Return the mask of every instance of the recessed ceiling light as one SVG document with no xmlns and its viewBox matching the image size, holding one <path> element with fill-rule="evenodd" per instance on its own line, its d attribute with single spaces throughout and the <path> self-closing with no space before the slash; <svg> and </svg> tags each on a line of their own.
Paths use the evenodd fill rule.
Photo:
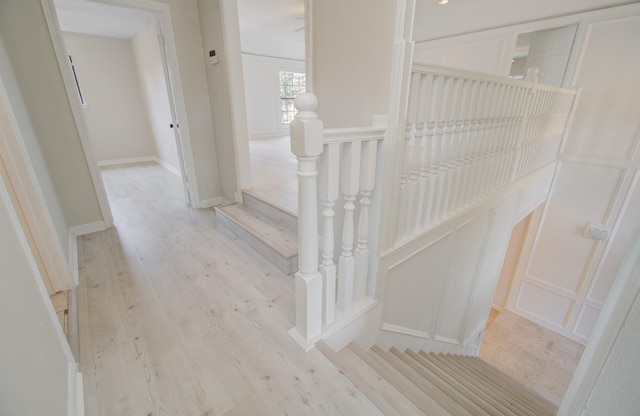
<svg viewBox="0 0 640 416">
<path fill-rule="evenodd" d="M 438 0 L 438 4 L 441 5 L 447 4 L 448 2 L 448 0 Z"/>
</svg>

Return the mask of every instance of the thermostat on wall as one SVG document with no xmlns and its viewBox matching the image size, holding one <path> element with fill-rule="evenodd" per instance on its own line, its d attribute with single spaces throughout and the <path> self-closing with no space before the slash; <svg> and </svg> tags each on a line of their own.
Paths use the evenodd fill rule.
<svg viewBox="0 0 640 416">
<path fill-rule="evenodd" d="M 209 50 L 209 58 L 210 64 L 216 64 L 219 62 L 219 58 L 215 50 L 211 50 L 210 52 Z"/>
<path fill-rule="evenodd" d="M 604 225 L 595 224 L 590 222 L 585 229 L 584 236 L 587 238 L 598 240 L 607 240 L 609 236 L 609 232 Z"/>
</svg>

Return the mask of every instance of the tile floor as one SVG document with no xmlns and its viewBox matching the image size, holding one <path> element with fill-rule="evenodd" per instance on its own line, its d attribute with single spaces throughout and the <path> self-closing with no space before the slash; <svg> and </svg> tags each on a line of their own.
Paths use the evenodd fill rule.
<svg viewBox="0 0 640 416">
<path fill-rule="evenodd" d="M 584 349 L 583 345 L 534 323 L 509 311 L 503 310 L 488 324 L 479 357 L 491 364 L 554 403 L 559 405 L 569 384 Z"/>
</svg>

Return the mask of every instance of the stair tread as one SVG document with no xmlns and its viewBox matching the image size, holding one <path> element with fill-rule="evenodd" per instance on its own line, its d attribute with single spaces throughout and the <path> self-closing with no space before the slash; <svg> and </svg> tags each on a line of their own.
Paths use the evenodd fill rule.
<svg viewBox="0 0 640 416">
<path fill-rule="evenodd" d="M 264 217 L 241 204 L 236 203 L 224 206 L 217 207 L 216 211 L 221 213 L 234 222 L 249 232 L 254 236 L 270 247 L 284 258 L 290 259 L 298 255 L 297 235 L 281 225 L 264 219 Z"/>
<path fill-rule="evenodd" d="M 352 343 L 336 354 L 320 341 L 317 347 L 359 388 L 386 414 L 423 414 L 439 416 L 554 416 L 557 412 L 557 407 L 540 395 L 478 358 L 470 356 L 407 351 L 401 352 L 394 348 L 386 351 L 375 345 L 367 352 Z"/>
<path fill-rule="evenodd" d="M 406 381 L 404 387 L 409 387 L 413 386 L 418 388 L 423 394 L 418 398 L 423 400 L 426 398 L 433 400 L 447 411 L 449 415 L 460 416 L 473 416 L 473 414 L 449 397 L 430 381 L 424 378 L 417 373 L 407 364 L 399 358 L 391 353 L 387 353 L 383 351 L 377 346 L 373 346 L 371 349 L 375 354 L 386 362 L 404 377 Z"/>
<path fill-rule="evenodd" d="M 471 357 L 439 354 L 439 357 L 457 365 L 466 367 L 470 369 L 472 375 L 477 378 L 480 377 L 485 383 L 489 383 L 496 387 L 495 389 L 500 391 L 512 401 L 516 401 L 516 405 L 526 413 L 537 416 L 542 414 L 549 415 L 554 415 L 557 411 L 557 407 L 536 393 L 526 387 L 512 378 L 476 357 Z"/>
<path fill-rule="evenodd" d="M 458 377 L 448 369 L 410 350 L 406 350 L 404 355 L 413 359 L 415 363 L 427 369 L 449 385 L 462 395 L 470 400 L 482 409 L 483 411 L 492 416 L 499 416 L 504 415 L 517 416 L 517 414 L 489 395 L 471 383 L 468 383 Z"/>
<path fill-rule="evenodd" d="M 451 416 L 451 413 L 442 406 L 432 397 L 424 394 L 424 392 L 411 382 L 401 373 L 382 357 L 370 351 L 365 352 L 360 349 L 354 349 L 353 343 L 348 346 L 353 349 L 367 364 L 373 368 L 393 385 L 396 389 L 413 403 L 421 409 L 421 411 L 428 415 Z"/>
<path fill-rule="evenodd" d="M 554 413 L 557 411 L 557 406 L 539 394 L 525 386 L 507 374 L 501 371 L 485 361 L 477 357 L 469 357 L 471 362 L 473 362 L 479 365 L 492 374 L 507 381 L 522 394 L 528 397 L 533 402 Z"/>
<path fill-rule="evenodd" d="M 408 365 L 417 373 L 436 387 L 452 400 L 459 404 L 472 414 L 479 416 L 494 416 L 473 401 L 469 396 L 462 393 L 446 380 L 434 372 L 424 366 L 409 355 L 401 352 L 395 348 L 391 348 L 389 352 L 393 354 Z"/>
<path fill-rule="evenodd" d="M 476 395 L 480 396 L 485 400 L 489 402 L 504 415 L 520 416 L 527 412 L 527 409 L 522 407 L 516 400 L 505 393 L 498 390 L 492 385 L 488 383 L 483 379 L 476 376 L 476 374 L 462 366 L 458 366 L 440 358 L 437 354 L 431 353 L 429 354 L 419 353 L 418 356 L 440 368 L 450 376 L 454 378 L 475 392 Z"/>
<path fill-rule="evenodd" d="M 388 381 L 369 366 L 352 350 L 348 348 L 343 348 L 340 352 L 336 353 L 323 343 L 319 342 L 315 345 L 320 351 L 358 387 L 385 415 L 403 415 L 418 414 L 422 413 L 419 409 L 395 388 Z"/>
</svg>

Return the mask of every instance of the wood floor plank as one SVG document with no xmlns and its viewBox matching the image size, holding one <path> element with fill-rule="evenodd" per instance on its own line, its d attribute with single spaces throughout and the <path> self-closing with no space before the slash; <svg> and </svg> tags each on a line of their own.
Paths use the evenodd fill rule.
<svg viewBox="0 0 640 416">
<path fill-rule="evenodd" d="M 280 272 L 240 241 L 219 228 L 212 210 L 192 210 L 184 204 L 180 180 L 156 165 L 133 165 L 125 168 L 104 170 L 105 183 L 114 211 L 115 228 L 83 237 L 79 241 L 79 260 L 81 284 L 78 295 L 81 345 L 81 367 L 84 377 L 87 415 L 150 416 L 173 415 L 376 415 L 380 413 L 376 406 L 318 351 L 303 352 L 286 332 L 294 325 L 294 280 Z"/>
</svg>

